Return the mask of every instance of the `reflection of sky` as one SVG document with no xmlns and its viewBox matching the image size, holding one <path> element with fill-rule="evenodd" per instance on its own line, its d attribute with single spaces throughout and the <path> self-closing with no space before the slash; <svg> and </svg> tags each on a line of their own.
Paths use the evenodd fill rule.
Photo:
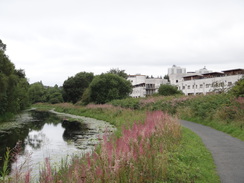
<svg viewBox="0 0 244 183">
<path fill-rule="evenodd" d="M 77 154 L 79 150 L 76 149 L 73 142 L 68 142 L 70 143 L 65 142 L 63 139 L 64 128 L 59 124 L 55 126 L 52 124 L 45 124 L 42 130 L 40 131 L 36 131 L 34 130 L 29 133 L 28 137 L 26 137 L 25 142 L 26 144 L 25 149 L 25 153 L 30 153 L 31 155 L 31 161 L 30 163 L 32 171 L 32 174 L 38 174 L 40 168 L 43 164 L 45 158 L 50 158 L 52 163 L 55 162 L 60 162 L 61 158 L 66 158 L 67 155 Z M 24 155 L 19 157 L 17 164 L 19 165 L 26 160 L 26 155 Z"/>
</svg>

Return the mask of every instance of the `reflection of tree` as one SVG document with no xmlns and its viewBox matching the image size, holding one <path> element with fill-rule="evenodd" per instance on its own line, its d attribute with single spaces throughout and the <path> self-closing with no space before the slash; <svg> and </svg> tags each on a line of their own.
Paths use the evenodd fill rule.
<svg viewBox="0 0 244 183">
<path fill-rule="evenodd" d="M 42 130 L 45 124 L 45 123 L 57 125 L 61 121 L 59 117 L 58 117 L 54 114 L 48 112 L 42 111 L 30 111 L 30 112 L 32 119 L 28 120 L 28 122 L 25 121 L 24 123 L 21 123 L 21 119 L 17 118 L 17 122 L 20 122 L 21 124 L 20 126 L 9 129 L 4 131 L 0 131 L 0 172 L 2 169 L 4 156 L 6 152 L 7 147 L 11 148 L 10 149 L 14 148 L 17 142 L 20 141 L 22 146 L 22 149 L 20 153 L 21 154 L 23 153 L 26 145 L 30 145 L 33 149 L 37 149 L 41 147 L 45 139 L 45 135 L 43 133 L 39 133 L 33 136 L 28 133 L 33 130 L 38 131 Z"/>
<path fill-rule="evenodd" d="M 21 145 L 21 148 L 19 152 L 19 154 L 22 154 L 24 152 L 25 144 L 23 143 L 25 139 L 29 132 L 29 128 L 13 128 L 15 129 L 11 129 L 11 131 L 5 132 L 1 132 L 0 137 L 0 158 L 1 156 L 0 163 L 0 171 L 2 171 L 3 164 L 4 158 L 5 153 L 7 148 L 13 149 L 16 145 L 18 141 Z"/>
<path fill-rule="evenodd" d="M 65 129 L 64 133 L 63 134 L 63 138 L 66 142 L 67 141 L 73 140 L 77 138 L 76 136 L 79 135 L 83 135 L 87 133 L 89 128 L 87 124 L 76 121 L 72 121 L 64 120 L 62 123 L 62 127 L 66 128 Z"/>
<path fill-rule="evenodd" d="M 59 117 L 55 114 L 45 111 L 33 111 L 35 110 L 31 111 L 31 114 L 34 119 L 35 120 L 37 120 L 33 123 L 36 125 L 38 125 L 37 127 L 37 128 L 40 127 L 43 123 L 42 128 L 45 123 L 50 124 L 54 124 L 55 126 L 60 123 L 60 117 Z M 39 124 L 41 125 L 39 126 L 38 124 Z M 35 129 L 37 130 L 39 129 Z"/>
<path fill-rule="evenodd" d="M 34 149 L 38 149 L 41 148 L 42 145 L 46 138 L 45 134 L 41 133 L 36 133 L 38 134 L 29 134 L 25 140 L 25 144 L 30 146 Z"/>
</svg>

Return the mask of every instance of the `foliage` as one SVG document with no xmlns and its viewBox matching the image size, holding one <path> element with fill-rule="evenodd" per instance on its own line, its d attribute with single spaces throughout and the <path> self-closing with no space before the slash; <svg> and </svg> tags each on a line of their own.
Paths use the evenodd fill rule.
<svg viewBox="0 0 244 183">
<path fill-rule="evenodd" d="M 163 77 L 165 80 L 166 78 L 169 83 L 169 75 L 168 74 Z"/>
<path fill-rule="evenodd" d="M 11 152 L 9 148 L 7 148 L 4 158 L 2 171 L 0 173 L 0 179 L 1 177 L 0 182 L 2 178 L 3 181 L 8 181 L 6 180 L 9 173 L 10 172 L 9 167 L 9 163 L 11 158 L 10 155 Z"/>
<path fill-rule="evenodd" d="M 80 100 L 84 92 L 89 85 L 93 79 L 94 77 L 93 73 L 83 72 L 79 72 L 81 73 L 77 73 L 74 77 L 69 77 L 68 79 L 64 81 L 63 86 L 63 97 L 65 102 L 70 102 L 75 103 Z"/>
<path fill-rule="evenodd" d="M 26 108 L 29 104 L 28 98 L 28 94 L 27 89 L 28 91 L 29 84 L 26 78 L 25 79 L 25 74 L 23 70 L 17 70 L 15 69 L 15 65 L 10 61 L 8 57 L 5 53 L 6 47 L 6 45 L 2 43 L 1 39 L 0 42 L 0 93 L 0 116 L 8 115 L 17 113 L 22 110 Z"/>
<path fill-rule="evenodd" d="M 129 97 L 129 98 L 114 100 L 113 100 L 109 103 L 115 106 L 119 106 L 125 108 L 136 109 L 140 109 L 140 99 L 138 98 L 133 98 Z"/>
<path fill-rule="evenodd" d="M 29 97 L 32 104 L 40 102 L 44 102 L 53 103 L 51 104 L 59 103 L 63 102 L 62 93 L 62 89 L 56 85 L 54 87 L 46 86 L 43 85 L 42 82 L 38 82 L 31 84 L 28 91 Z"/>
<path fill-rule="evenodd" d="M 230 93 L 235 96 L 238 97 L 244 97 L 244 75 L 241 79 L 236 82 L 234 86 L 230 89 L 229 93 Z"/>
<path fill-rule="evenodd" d="M 137 110 L 125 109 L 106 104 L 104 105 L 98 105 L 90 104 L 85 107 L 71 105 L 66 103 L 54 105 L 40 104 L 35 106 L 49 109 L 54 107 L 59 111 L 75 114 L 88 116 L 106 120 L 116 125 L 121 134 L 109 137 L 104 137 L 103 143 L 91 154 L 81 157 L 74 157 L 71 165 L 63 164 L 59 171 L 55 171 L 49 161 L 46 161 L 46 168 L 42 171 L 43 175 L 40 182 L 119 182 L 156 182 L 160 183 L 167 182 L 219 182 L 219 178 L 216 174 L 215 167 L 210 153 L 208 152 L 198 136 L 189 130 L 183 128 L 181 133 L 180 127 L 176 120 L 168 115 L 158 111 L 150 113 L 145 113 L 145 111 Z"/>
<path fill-rule="evenodd" d="M 31 84 L 28 91 L 30 101 L 33 105 L 33 103 L 42 102 L 46 102 L 46 90 L 43 84 L 41 83 L 43 82 L 38 82 Z"/>
<path fill-rule="evenodd" d="M 66 181 L 71 180 L 74 182 L 84 181 L 89 182 L 154 182 L 165 179 L 167 169 L 166 165 L 167 160 L 163 155 L 162 157 L 163 152 L 169 150 L 162 143 L 171 137 L 172 142 L 177 141 L 180 137 L 180 128 L 176 121 L 171 121 L 171 118 L 161 112 L 149 113 L 144 123 L 134 123 L 132 127 L 128 129 L 123 129 L 121 137 L 108 140 L 108 136 L 104 136 L 102 145 L 100 149 L 92 154 L 88 154 L 82 159 L 74 159 L 72 165 L 66 173 L 59 174 L 55 179 L 50 172 L 50 164 L 44 172 L 45 175 L 49 175 L 48 177 L 51 182 L 56 179 L 55 183 L 59 180 Z M 46 179 L 42 180 L 40 182 L 46 181 Z"/>
<path fill-rule="evenodd" d="M 210 126 L 218 130 L 223 131 L 231 135 L 240 139 L 244 140 L 244 101 L 244 97 L 237 97 L 232 95 L 231 91 L 229 94 L 223 93 L 219 94 L 215 94 L 191 96 L 183 96 L 179 95 L 175 96 L 156 96 L 144 98 L 133 99 L 127 98 L 129 99 L 116 100 L 109 103 L 115 106 L 119 106 L 124 108 L 128 108 L 153 111 L 157 110 L 161 110 L 170 114 L 178 116 L 179 118 L 196 122 L 206 125 Z"/>
<path fill-rule="evenodd" d="M 0 40 L 0 51 L 4 51 L 2 52 L 6 51 L 6 44 L 3 43 L 1 39 Z"/>
<path fill-rule="evenodd" d="M 129 78 L 128 77 L 127 73 L 125 73 L 125 70 L 121 70 L 117 68 L 118 69 L 112 68 L 114 69 L 109 69 L 111 70 L 106 73 L 115 74 L 119 76 L 124 78 L 125 79 Z"/>
<path fill-rule="evenodd" d="M 179 89 L 175 86 L 168 84 L 163 84 L 162 86 L 161 84 L 158 91 L 159 95 L 167 96 L 179 94 L 183 94 L 181 90 L 177 90 Z"/>
<path fill-rule="evenodd" d="M 62 88 L 60 87 L 58 87 L 58 85 L 53 86 L 55 87 L 47 87 L 47 91 L 46 102 L 48 102 L 52 104 L 60 103 L 64 102 L 62 95 Z"/>
<path fill-rule="evenodd" d="M 90 90 L 90 102 L 93 102 L 97 104 L 103 104 L 115 99 L 122 99 L 128 97 L 132 90 L 132 86 L 130 82 L 127 80 L 117 75 L 113 74 L 102 74 L 100 75 L 95 77 L 89 86 Z"/>
</svg>

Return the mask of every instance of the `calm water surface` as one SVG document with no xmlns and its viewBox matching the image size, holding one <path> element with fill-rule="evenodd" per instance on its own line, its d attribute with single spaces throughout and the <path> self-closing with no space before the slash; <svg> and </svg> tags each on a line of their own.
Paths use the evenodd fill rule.
<svg viewBox="0 0 244 183">
<path fill-rule="evenodd" d="M 13 161 L 11 165 L 12 169 L 12 175 L 15 171 L 16 167 L 20 168 L 24 164 L 24 170 L 31 168 L 31 174 L 38 177 L 39 170 L 44 164 L 45 158 L 49 158 L 52 164 L 58 166 L 61 160 L 68 158 L 75 154 L 80 154 L 88 152 L 94 147 L 94 143 L 90 148 L 86 146 L 81 148 L 80 144 L 77 144 L 77 141 L 84 141 L 84 139 L 90 140 L 86 134 L 87 133 L 94 135 L 96 135 L 95 133 L 91 133 L 92 129 L 82 128 L 81 133 L 76 136 L 69 131 L 64 128 L 61 123 L 62 119 L 56 115 L 48 112 L 29 111 L 24 113 L 17 118 L 14 122 L 10 122 L 6 124 L 0 124 L 0 156 L 2 157 L 0 161 L 0 165 L 2 169 L 2 167 L 4 156 L 7 147 L 14 148 L 19 141 L 21 146 L 18 157 L 17 161 Z"/>
</svg>

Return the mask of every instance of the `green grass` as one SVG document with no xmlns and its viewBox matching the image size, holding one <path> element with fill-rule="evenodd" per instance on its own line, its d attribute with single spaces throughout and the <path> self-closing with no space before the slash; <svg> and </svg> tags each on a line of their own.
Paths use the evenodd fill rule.
<svg viewBox="0 0 244 183">
<path fill-rule="evenodd" d="M 214 128 L 215 129 L 226 133 L 232 136 L 233 137 L 237 138 L 243 141 L 244 141 L 244 128 L 241 128 L 232 123 L 227 124 L 226 122 L 214 121 L 205 121 L 201 119 L 190 117 L 192 118 L 184 118 L 182 119 L 197 123 Z"/>
<path fill-rule="evenodd" d="M 178 146 L 174 152 L 170 152 L 169 155 L 170 159 L 169 164 L 169 175 L 170 179 L 165 182 L 197 182 L 216 183 L 220 182 L 219 177 L 216 172 L 216 168 L 211 154 L 206 148 L 199 136 L 198 137 L 195 133 L 188 129 L 183 127 L 182 130 L 182 138 L 181 142 Z"/>
</svg>

